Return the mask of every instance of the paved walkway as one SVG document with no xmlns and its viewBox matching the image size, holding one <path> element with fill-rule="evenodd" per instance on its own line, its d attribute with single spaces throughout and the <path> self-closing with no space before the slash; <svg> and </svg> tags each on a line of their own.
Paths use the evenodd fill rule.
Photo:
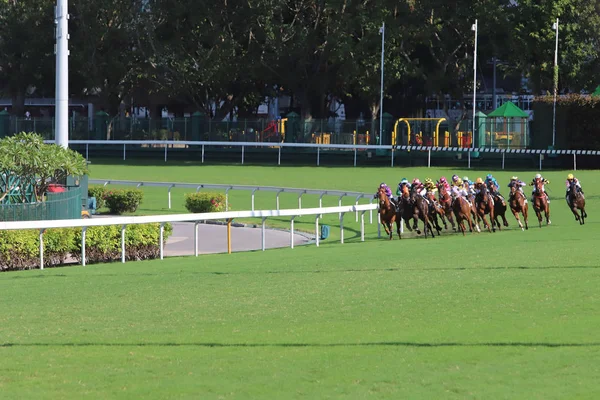
<svg viewBox="0 0 600 400">
<path fill-rule="evenodd" d="M 165 248 L 165 256 L 173 256 L 194 255 L 194 223 L 180 222 L 172 223 L 173 228 L 173 232 L 167 241 Z M 226 225 L 198 224 L 198 250 L 199 254 L 221 253 L 227 252 L 227 229 Z M 258 250 L 262 249 L 261 229 L 248 227 L 232 227 L 231 232 L 232 252 Z M 265 238 L 266 248 L 278 248 L 290 246 L 290 231 L 266 229 Z M 305 235 L 296 233 L 294 236 L 294 246 L 303 245 L 312 241 Z"/>
</svg>

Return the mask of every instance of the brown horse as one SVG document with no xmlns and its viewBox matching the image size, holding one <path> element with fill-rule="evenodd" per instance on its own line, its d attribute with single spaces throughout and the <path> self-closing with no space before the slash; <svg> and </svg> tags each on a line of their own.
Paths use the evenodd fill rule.
<svg viewBox="0 0 600 400">
<path fill-rule="evenodd" d="M 490 196 L 491 195 L 494 201 L 494 221 L 499 230 L 500 228 L 500 224 L 498 218 L 499 217 L 501 218 L 505 227 L 508 227 L 509 225 L 505 215 L 507 208 L 506 202 L 502 196 L 495 190 L 490 192 Z"/>
<path fill-rule="evenodd" d="M 379 206 L 379 213 L 381 222 L 387 234 L 389 235 L 389 239 L 392 240 L 393 234 L 392 225 L 396 222 L 397 232 L 400 239 L 400 221 L 396 219 L 397 211 L 395 207 L 390 201 L 384 189 L 380 188 L 377 194 L 378 198 Z"/>
<path fill-rule="evenodd" d="M 419 234 L 421 233 L 418 227 L 418 218 L 424 223 L 424 237 L 427 238 L 428 231 L 431 235 L 433 239 L 435 237 L 433 231 L 429 218 L 429 205 L 426 199 L 419 194 L 418 194 L 416 189 L 413 189 L 411 193 L 410 199 L 414 206 L 413 211 L 413 218 L 414 222 L 413 229 Z"/>
<path fill-rule="evenodd" d="M 439 203 L 444 212 L 445 216 L 448 220 L 452 226 L 452 229 L 456 231 L 455 218 L 453 211 L 452 202 L 452 198 L 446 189 L 444 185 L 438 182 L 437 186 L 439 195 Z M 444 219 L 442 219 L 446 228 L 447 226 Z"/>
<path fill-rule="evenodd" d="M 457 196 L 452 203 L 453 213 L 456 218 L 456 221 L 464 237 L 465 235 L 466 228 L 463 221 L 467 221 L 469 228 L 470 232 L 473 232 L 473 221 L 471 217 L 471 206 L 463 196 Z"/>
<path fill-rule="evenodd" d="M 439 224 L 438 215 L 444 225 L 445 229 L 447 229 L 447 226 L 445 217 L 445 213 L 443 209 L 432 191 L 428 191 L 427 195 L 427 199 L 430 201 L 429 206 L 429 218 L 432 222 L 438 233 L 438 235 L 441 233 L 442 229 Z"/>
<path fill-rule="evenodd" d="M 523 231 L 528 228 L 528 203 L 525 195 L 518 188 L 515 183 L 511 187 L 511 195 L 509 200 L 509 204 L 511 211 L 515 217 L 518 222 L 519 226 Z M 519 213 L 523 214 L 523 219 L 525 224 L 524 228 L 520 218 Z"/>
<path fill-rule="evenodd" d="M 585 199 L 583 194 L 578 189 L 576 184 L 573 179 L 570 184 L 569 194 L 567 198 L 567 203 L 569 207 L 574 215 L 576 220 L 580 222 L 582 226 L 585 222 L 585 218 L 587 218 L 587 214 L 585 211 Z"/>
<path fill-rule="evenodd" d="M 476 204 L 477 214 L 479 218 L 483 220 L 484 226 L 491 232 L 495 232 L 494 219 L 494 203 L 493 199 L 484 183 L 480 184 L 476 184 L 476 188 L 478 188 L 479 192 L 476 197 Z M 489 225 L 485 217 L 486 213 L 490 215 L 490 222 Z"/>
<path fill-rule="evenodd" d="M 533 207 L 535 212 L 538 219 L 540 228 L 541 228 L 542 224 L 542 211 L 545 215 L 547 225 L 551 225 L 550 216 L 550 210 L 547 197 L 543 189 L 543 182 L 540 178 L 534 180 L 535 191 L 533 195 Z"/>
</svg>

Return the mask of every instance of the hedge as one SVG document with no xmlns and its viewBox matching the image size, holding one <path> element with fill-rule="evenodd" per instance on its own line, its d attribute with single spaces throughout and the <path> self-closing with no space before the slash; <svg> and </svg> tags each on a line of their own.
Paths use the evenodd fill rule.
<svg viewBox="0 0 600 400">
<path fill-rule="evenodd" d="M 185 194 L 185 206 L 188 211 L 192 213 L 199 213 L 218 212 L 225 211 L 225 195 L 220 193 L 206 192 L 200 192 L 196 193 L 189 193 Z"/>
<path fill-rule="evenodd" d="M 138 189 L 113 190 L 100 186 L 101 187 L 96 186 L 88 188 L 88 196 L 96 198 L 96 209 L 108 208 L 110 213 L 119 215 L 125 212 L 135 212 L 143 199 L 143 191 Z"/>
<path fill-rule="evenodd" d="M 20 230 L 18 231 L 0 231 L 0 271 L 17 270 L 39 268 L 39 230 Z M 81 237 L 82 233 L 80 228 L 64 228 L 62 229 L 49 229 L 44 234 L 44 266 L 49 267 L 61 265 L 70 257 L 81 263 Z M 119 226 L 98 226 L 88 228 L 86 232 L 86 263 L 91 264 L 95 263 L 117 261 L 121 259 L 121 232 Z M 160 250 L 159 246 L 160 224 L 129 225 L 126 230 L 126 260 L 141 260 L 158 258 Z M 164 243 L 172 233 L 172 224 L 165 224 L 164 235 Z"/>
<path fill-rule="evenodd" d="M 105 207 L 105 202 L 104 198 L 106 194 L 109 191 L 103 186 L 90 186 L 88 189 L 88 197 L 95 197 L 96 199 L 96 209 L 100 209 Z"/>
</svg>

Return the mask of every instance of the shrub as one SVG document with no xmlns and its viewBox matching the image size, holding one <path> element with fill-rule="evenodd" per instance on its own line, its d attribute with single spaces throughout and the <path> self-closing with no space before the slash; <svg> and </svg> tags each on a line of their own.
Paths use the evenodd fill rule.
<svg viewBox="0 0 600 400">
<path fill-rule="evenodd" d="M 219 193 L 203 192 L 197 193 L 189 193 L 185 195 L 185 206 L 188 211 L 192 213 L 197 213 L 216 212 L 225 211 L 225 195 Z"/>
<path fill-rule="evenodd" d="M 17 231 L 0 231 L 0 271 L 17 270 L 39 268 L 39 230 L 19 230 Z M 82 233 L 80 228 L 48 229 L 44 234 L 44 267 L 62 265 L 69 256 L 81 263 L 81 237 Z M 86 236 L 86 263 L 93 263 L 117 261 L 121 259 L 121 232 L 119 226 L 99 226 L 87 228 Z M 160 224 L 133 225 L 126 228 L 126 260 L 145 260 L 159 257 L 160 250 L 159 246 Z M 165 224 L 163 239 L 165 243 L 172 232 L 172 224 Z"/>
<path fill-rule="evenodd" d="M 106 206 L 109 210 L 111 214 L 121 214 L 124 212 L 135 212 L 137 209 L 143 198 L 143 192 L 138 189 L 132 189 L 130 190 L 115 190 L 107 191 L 104 197 L 106 204 Z"/>
<path fill-rule="evenodd" d="M 96 205 L 97 209 L 100 209 L 105 207 L 105 201 L 104 197 L 108 191 L 104 186 L 90 186 L 88 189 L 88 197 L 95 197 L 96 199 Z"/>
</svg>

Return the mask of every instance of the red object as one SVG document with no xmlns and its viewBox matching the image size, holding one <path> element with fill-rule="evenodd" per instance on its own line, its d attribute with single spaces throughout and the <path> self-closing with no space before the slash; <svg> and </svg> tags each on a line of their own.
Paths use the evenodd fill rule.
<svg viewBox="0 0 600 400">
<path fill-rule="evenodd" d="M 47 192 L 52 193 L 59 193 L 67 191 L 65 190 L 67 189 L 63 186 L 58 184 L 50 184 L 48 187 Z"/>
</svg>

